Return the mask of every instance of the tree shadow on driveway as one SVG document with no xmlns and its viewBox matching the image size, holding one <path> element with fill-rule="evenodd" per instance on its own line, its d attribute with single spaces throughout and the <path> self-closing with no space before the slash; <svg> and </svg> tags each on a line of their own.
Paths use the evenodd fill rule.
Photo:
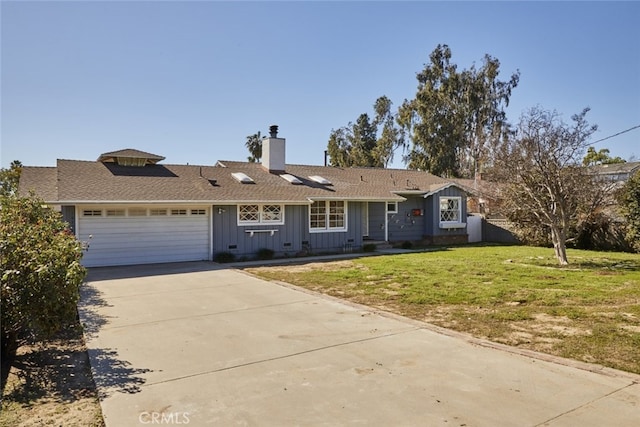
<svg viewBox="0 0 640 427">
<path fill-rule="evenodd" d="M 95 344 L 100 332 L 109 322 L 110 317 L 100 313 L 101 309 L 111 306 L 103 297 L 99 289 L 89 283 L 85 283 L 80 290 L 80 301 L 78 305 L 78 312 L 80 321 L 83 328 L 86 345 L 94 381 L 98 392 L 98 396 L 101 401 L 115 393 L 125 393 L 130 394 L 140 392 L 142 385 L 147 381 L 141 375 L 152 371 L 151 369 L 135 367 L 129 362 L 120 358 L 117 350 L 110 348 L 100 348 Z"/>
</svg>

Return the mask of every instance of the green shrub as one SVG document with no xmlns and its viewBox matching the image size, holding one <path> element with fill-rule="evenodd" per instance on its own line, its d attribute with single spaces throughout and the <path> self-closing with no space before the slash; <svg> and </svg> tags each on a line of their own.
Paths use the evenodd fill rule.
<svg viewBox="0 0 640 427">
<path fill-rule="evenodd" d="M 11 196 L 1 196 L 0 201 L 0 224 L 1 310 L 0 329 L 2 341 L 2 356 L 10 358 L 20 344 L 20 338 L 28 334 L 37 340 L 46 339 L 76 320 L 79 289 L 86 275 L 86 270 L 81 264 L 83 246 L 69 229 L 67 223 L 63 221 L 61 214 L 47 207 L 42 200 L 34 197 L 22 198 Z"/>
<path fill-rule="evenodd" d="M 236 256 L 234 253 L 228 252 L 219 252 L 214 256 L 214 261 L 218 263 L 230 263 L 235 261 Z"/>
<path fill-rule="evenodd" d="M 257 259 L 262 260 L 268 260 L 273 259 L 274 255 L 274 251 L 268 248 L 263 248 L 258 250 L 257 255 Z"/>
<path fill-rule="evenodd" d="M 413 243 L 410 241 L 404 241 L 401 246 L 402 249 L 412 249 L 413 247 Z"/>
<path fill-rule="evenodd" d="M 377 246 L 376 245 L 372 243 L 367 243 L 369 244 L 364 244 L 362 249 L 364 253 L 365 252 L 374 252 L 377 248 Z"/>
</svg>

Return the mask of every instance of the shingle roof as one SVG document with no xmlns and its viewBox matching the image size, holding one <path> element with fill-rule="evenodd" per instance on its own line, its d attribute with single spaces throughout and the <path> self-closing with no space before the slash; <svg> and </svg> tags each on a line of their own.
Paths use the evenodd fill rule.
<svg viewBox="0 0 640 427">
<path fill-rule="evenodd" d="M 604 164 L 592 166 L 592 170 L 599 174 L 614 174 L 629 173 L 634 171 L 640 167 L 640 162 L 626 162 L 622 163 Z"/>
<path fill-rule="evenodd" d="M 23 166 L 21 171 L 18 189 L 19 194 L 26 196 L 32 191 L 36 193 L 36 195 L 47 201 L 57 200 L 57 167 L 35 167 Z"/>
<path fill-rule="evenodd" d="M 234 202 L 260 202 L 307 203 L 311 200 L 339 199 L 344 200 L 383 201 L 403 201 L 402 194 L 425 194 L 450 185 L 450 181 L 424 172 L 395 169 L 347 168 L 299 165 L 286 165 L 286 172 L 302 180 L 302 185 L 293 185 L 278 175 L 270 173 L 258 163 L 222 161 L 215 166 L 177 165 L 154 164 L 142 167 L 122 166 L 112 163 L 70 160 L 58 160 L 56 168 L 24 168 L 20 187 L 21 191 L 33 189 L 48 202 L 78 203 L 83 202 L 137 202 L 152 201 L 177 202 L 198 201 L 215 203 Z M 233 172 L 243 172 L 255 181 L 251 184 L 242 184 L 232 177 Z M 322 185 L 308 178 L 317 174 L 330 181 L 331 185 Z"/>
</svg>

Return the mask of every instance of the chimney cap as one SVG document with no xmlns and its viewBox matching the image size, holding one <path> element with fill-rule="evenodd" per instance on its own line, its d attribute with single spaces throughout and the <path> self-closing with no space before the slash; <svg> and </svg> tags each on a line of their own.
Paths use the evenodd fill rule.
<svg viewBox="0 0 640 427">
<path fill-rule="evenodd" d="M 279 125 L 271 125 L 269 129 L 271 139 L 272 138 L 277 138 L 278 126 Z"/>
</svg>

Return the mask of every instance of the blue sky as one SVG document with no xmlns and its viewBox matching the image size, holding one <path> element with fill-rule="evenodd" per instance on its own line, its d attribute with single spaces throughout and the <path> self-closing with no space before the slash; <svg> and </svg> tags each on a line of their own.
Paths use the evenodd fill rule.
<svg viewBox="0 0 640 427">
<path fill-rule="evenodd" d="M 437 44 L 448 44 L 460 69 L 480 64 L 485 53 L 500 59 L 502 80 L 520 69 L 520 83 L 512 95 L 507 118 L 516 123 L 523 111 L 537 105 L 560 112 L 567 121 L 586 106 L 592 107 L 587 120 L 599 126 L 594 141 L 640 124 L 640 2 L 172 2 L 13 2 L 1 1 L 1 167 L 17 159 L 27 165 L 54 166 L 56 158 L 95 160 L 101 153 L 131 147 L 165 156 L 165 163 L 213 164 L 218 160 L 245 160 L 248 154 L 244 145 L 246 136 L 279 124 L 279 136 L 287 138 L 287 164 L 322 164 L 330 131 L 353 121 L 363 112 L 371 113 L 375 99 L 386 94 L 397 108 L 404 99 L 416 96 L 416 76 Z M 640 158 L 640 128 L 596 144 L 597 149 L 607 147 L 614 156 Z M 404 167 L 398 150 L 393 167 Z"/>
</svg>

